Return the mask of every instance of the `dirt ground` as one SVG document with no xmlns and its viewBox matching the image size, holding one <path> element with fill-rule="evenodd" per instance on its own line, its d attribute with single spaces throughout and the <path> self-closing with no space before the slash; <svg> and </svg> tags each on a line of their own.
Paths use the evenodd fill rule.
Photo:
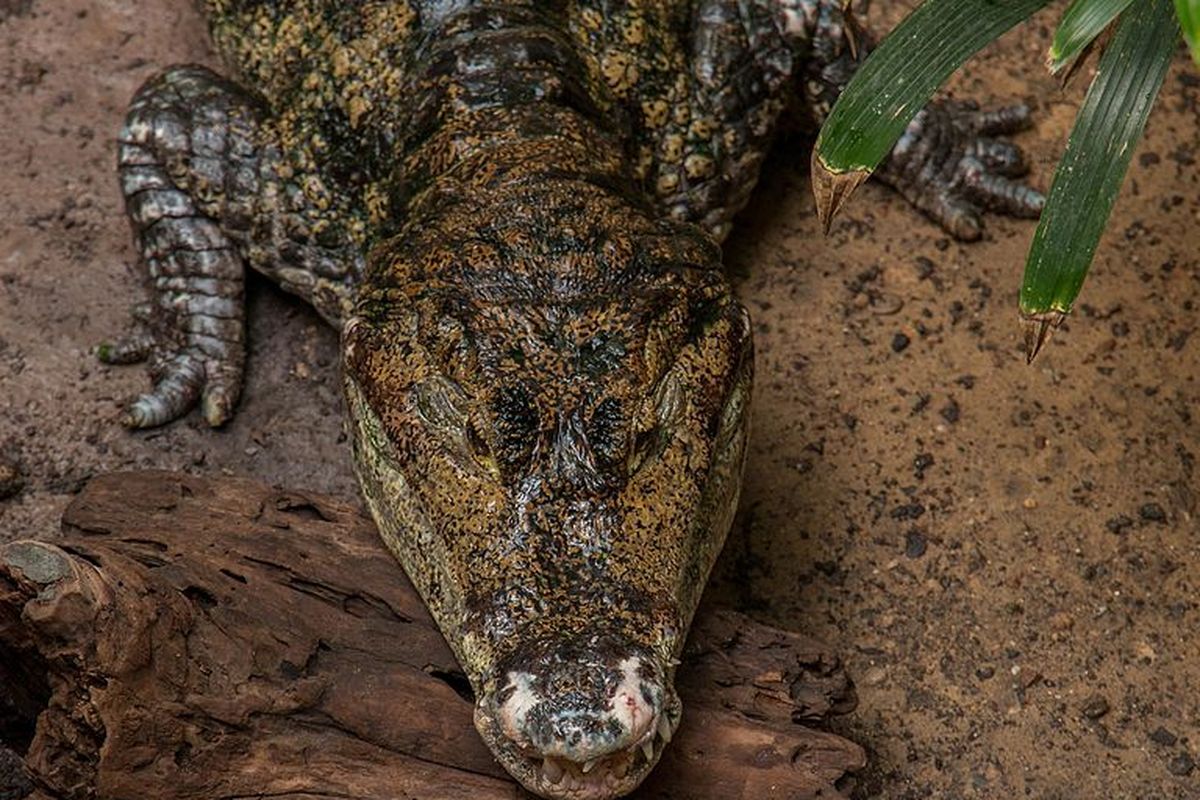
<svg viewBox="0 0 1200 800">
<path fill-rule="evenodd" d="M 801 629 L 838 645 L 858 682 L 861 705 L 838 729 L 868 747 L 872 765 L 857 778 L 856 796 L 886 798 L 1200 798 L 1200 522 L 1199 336 L 1200 266 L 1191 234 L 1200 217 L 1196 161 L 1200 74 L 1181 59 L 1168 78 L 1077 312 L 1034 367 L 1024 365 L 1015 317 L 1016 293 L 1032 223 L 991 219 L 985 242 L 954 244 L 885 189 L 867 186 L 825 239 L 814 222 L 804 143 L 785 141 L 767 167 L 760 192 L 726 247 L 727 260 L 756 321 L 758 352 L 754 436 L 741 509 L 712 590 L 768 622 Z M 162 430 L 131 435 L 114 424 L 118 403 L 146 385 L 140 368 L 102 368 L 91 355 L 94 344 L 121 330 L 140 290 L 113 172 L 114 138 L 126 103 L 140 82 L 165 64 L 211 60 L 201 20 L 184 0 L 0 0 L 0 437 L 0 452 L 20 461 L 26 486 L 0 506 L 0 538 L 55 537 L 61 510 L 90 475 L 145 466 L 232 473 L 354 497 L 356 492 L 341 424 L 336 338 L 309 310 L 260 281 L 251 287 L 251 375 L 235 421 L 219 432 L 208 431 L 196 416 Z M 1006 37 L 953 82 L 955 93 L 994 103 L 1026 98 L 1036 109 L 1037 129 L 1020 137 L 1044 189 L 1083 88 L 1062 92 L 1039 70 L 1053 17 L 1044 17 Z"/>
</svg>

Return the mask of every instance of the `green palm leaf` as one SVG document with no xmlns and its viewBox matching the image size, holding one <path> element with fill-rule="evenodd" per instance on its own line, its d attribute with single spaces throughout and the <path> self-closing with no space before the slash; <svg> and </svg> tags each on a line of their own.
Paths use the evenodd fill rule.
<svg viewBox="0 0 1200 800">
<path fill-rule="evenodd" d="M 1133 0 L 1074 0 L 1064 13 L 1056 30 L 1048 55 L 1048 67 L 1052 73 L 1056 73 L 1077 58 L 1082 52 Z"/>
<path fill-rule="evenodd" d="M 1184 37 L 1187 42 L 1194 61 L 1200 65 L 1200 0 L 1175 0 L 1175 9 Z"/>
<path fill-rule="evenodd" d="M 1019 307 L 1025 324 L 1027 357 L 1031 361 L 1071 309 L 1083 283 L 1133 153 L 1178 41 L 1179 31 L 1170 0 L 1138 0 L 1121 15 L 1112 41 L 1106 48 L 1055 173 L 1045 207 L 1028 256 Z"/>
</svg>

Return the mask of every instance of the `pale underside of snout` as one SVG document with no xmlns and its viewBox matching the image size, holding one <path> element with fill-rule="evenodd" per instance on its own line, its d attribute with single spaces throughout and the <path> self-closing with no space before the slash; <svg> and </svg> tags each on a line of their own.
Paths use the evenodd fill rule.
<svg viewBox="0 0 1200 800">
<path fill-rule="evenodd" d="M 476 725 L 500 762 L 530 790 L 553 800 L 606 800 L 631 792 L 649 772 L 672 737 L 679 718 L 679 703 L 659 667 L 639 656 L 627 656 L 608 666 L 587 663 L 587 658 L 573 664 L 559 664 L 557 672 L 542 673 L 510 669 L 496 682 L 497 692 L 481 699 L 476 709 Z"/>
</svg>

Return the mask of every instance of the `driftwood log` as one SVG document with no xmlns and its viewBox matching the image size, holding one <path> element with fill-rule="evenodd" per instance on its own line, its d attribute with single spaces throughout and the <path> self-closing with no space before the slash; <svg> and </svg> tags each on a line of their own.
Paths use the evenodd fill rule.
<svg viewBox="0 0 1200 800">
<path fill-rule="evenodd" d="M 485 800 L 526 797 L 496 764 L 473 729 L 469 687 L 415 592 L 377 538 L 371 523 L 346 504 L 323 496 L 269 488 L 251 481 L 150 472 L 109 475 L 93 480 L 66 512 L 62 541 L 18 541 L 0 548 L 0 799 L 132 798 L 362 798 L 432 800 Z M 702 609 L 678 680 L 685 707 L 684 725 L 638 797 L 680 800 L 843 797 L 836 784 L 865 763 L 862 748 L 838 736 L 803 726 L 853 707 L 853 689 L 835 656 L 811 639 L 754 623 L 734 612 Z"/>
</svg>

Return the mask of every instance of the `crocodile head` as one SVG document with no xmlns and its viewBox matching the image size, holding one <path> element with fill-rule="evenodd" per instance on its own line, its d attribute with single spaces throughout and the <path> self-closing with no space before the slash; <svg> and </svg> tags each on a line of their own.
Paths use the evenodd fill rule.
<svg viewBox="0 0 1200 800">
<path fill-rule="evenodd" d="M 639 217 L 637 224 L 590 233 L 582 221 L 568 243 L 516 255 L 498 244 L 519 238 L 505 229 L 487 239 L 430 227 L 379 249 L 354 315 L 344 328 L 345 378 L 357 470 L 366 501 L 386 541 L 424 598 L 473 685 L 477 728 L 497 758 L 525 787 L 545 797 L 599 800 L 631 792 L 652 768 L 679 722 L 681 707 L 673 686 L 675 666 L 706 578 L 732 521 L 743 459 L 752 364 L 748 318 L 722 275 L 718 250 L 697 228 Z"/>
</svg>

